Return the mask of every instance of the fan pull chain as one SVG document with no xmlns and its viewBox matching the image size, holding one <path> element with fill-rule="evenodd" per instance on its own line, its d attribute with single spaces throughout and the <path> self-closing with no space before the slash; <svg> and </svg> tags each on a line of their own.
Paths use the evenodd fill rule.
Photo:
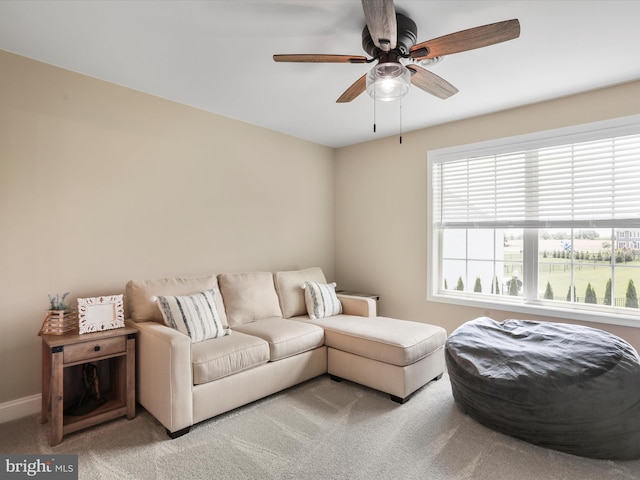
<svg viewBox="0 0 640 480">
<path fill-rule="evenodd" d="M 374 86 L 374 89 L 373 94 L 374 92 L 373 99 L 373 132 L 376 133 L 376 90 Z"/>
<path fill-rule="evenodd" d="M 400 99 L 399 114 L 400 133 L 399 138 L 399 143 L 402 144 L 402 102 Z"/>
</svg>

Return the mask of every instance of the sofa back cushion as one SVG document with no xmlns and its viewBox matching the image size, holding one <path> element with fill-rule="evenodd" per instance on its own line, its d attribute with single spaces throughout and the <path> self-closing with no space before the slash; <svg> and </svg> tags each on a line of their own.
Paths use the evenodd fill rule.
<svg viewBox="0 0 640 480">
<path fill-rule="evenodd" d="M 216 275 L 193 277 L 177 277 L 140 281 L 131 280 L 126 284 L 125 295 L 126 316 L 136 322 L 153 321 L 160 323 L 165 323 L 157 302 L 157 297 L 163 295 L 189 295 L 213 289 L 218 290 L 218 284 Z M 215 297 L 218 315 L 224 329 L 229 327 L 224 304 L 220 293 L 216 291 Z"/>
<path fill-rule="evenodd" d="M 307 314 L 304 291 L 302 287 L 306 282 L 326 283 L 326 279 L 321 268 L 316 267 L 301 270 L 277 272 L 273 275 L 277 292 L 284 319 Z"/>
<path fill-rule="evenodd" d="M 275 288 L 273 274 L 269 272 L 251 272 L 249 273 L 228 273 L 218 275 L 218 283 L 223 298 L 229 324 L 231 327 L 263 319 L 276 317 L 283 318 Z"/>
</svg>

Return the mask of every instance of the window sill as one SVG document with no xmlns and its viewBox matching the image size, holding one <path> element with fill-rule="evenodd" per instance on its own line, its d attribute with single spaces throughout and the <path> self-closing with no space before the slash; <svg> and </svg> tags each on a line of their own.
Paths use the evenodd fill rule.
<svg viewBox="0 0 640 480">
<path fill-rule="evenodd" d="M 511 302 L 505 299 L 499 302 L 490 300 L 485 298 L 479 299 L 472 296 L 456 295 L 456 296 L 437 294 L 429 294 L 427 298 L 428 301 L 473 307 L 485 309 L 491 309 L 533 315 L 551 317 L 561 319 L 569 319 L 587 322 L 629 327 L 640 328 L 640 311 L 638 315 L 631 315 L 623 313 L 604 312 L 604 313 L 587 311 L 576 308 L 567 308 L 515 301 Z"/>
</svg>

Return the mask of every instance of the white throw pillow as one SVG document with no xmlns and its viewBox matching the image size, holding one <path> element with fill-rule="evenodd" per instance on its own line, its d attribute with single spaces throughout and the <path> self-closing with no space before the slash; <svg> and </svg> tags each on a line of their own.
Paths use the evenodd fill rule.
<svg viewBox="0 0 640 480">
<path fill-rule="evenodd" d="M 342 313 L 342 306 L 340 301 L 337 296 L 335 289 L 337 283 L 332 283 L 326 284 L 306 281 L 302 286 L 305 292 L 305 301 L 309 317 L 314 320 L 340 314 Z"/>
<path fill-rule="evenodd" d="M 177 330 L 190 337 L 192 343 L 200 342 L 207 339 L 221 337 L 230 333 L 229 329 L 223 327 L 216 308 L 215 296 L 216 290 L 212 289 L 191 295 L 183 296 L 157 296 L 157 302 L 166 325 Z"/>
</svg>

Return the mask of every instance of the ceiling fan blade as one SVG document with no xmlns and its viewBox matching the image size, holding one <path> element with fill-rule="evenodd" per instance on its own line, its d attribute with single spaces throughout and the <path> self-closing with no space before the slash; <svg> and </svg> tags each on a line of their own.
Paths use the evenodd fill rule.
<svg viewBox="0 0 640 480">
<path fill-rule="evenodd" d="M 358 96 L 365 91 L 366 87 L 366 74 L 361 77 L 355 82 L 337 99 L 336 103 L 345 103 L 349 102 L 353 100 Z"/>
<path fill-rule="evenodd" d="M 520 34 L 520 25 L 518 19 L 512 19 L 469 29 L 461 31 L 416 44 L 410 50 L 410 55 L 413 59 L 418 60 L 432 58 L 462 52 L 487 46 L 518 38 Z"/>
<path fill-rule="evenodd" d="M 417 65 L 406 65 L 412 72 L 411 80 L 412 84 L 425 91 L 439 98 L 444 99 L 448 98 L 458 92 L 458 89 L 437 75 Z"/>
<path fill-rule="evenodd" d="M 314 63 L 366 63 L 368 59 L 364 56 L 341 55 L 321 54 L 277 54 L 272 56 L 275 62 L 291 62 Z"/>
<path fill-rule="evenodd" d="M 389 51 L 396 48 L 397 40 L 397 23 L 395 9 L 393 0 L 362 0 L 362 5 L 368 29 L 374 44 L 383 51 Z"/>
</svg>

